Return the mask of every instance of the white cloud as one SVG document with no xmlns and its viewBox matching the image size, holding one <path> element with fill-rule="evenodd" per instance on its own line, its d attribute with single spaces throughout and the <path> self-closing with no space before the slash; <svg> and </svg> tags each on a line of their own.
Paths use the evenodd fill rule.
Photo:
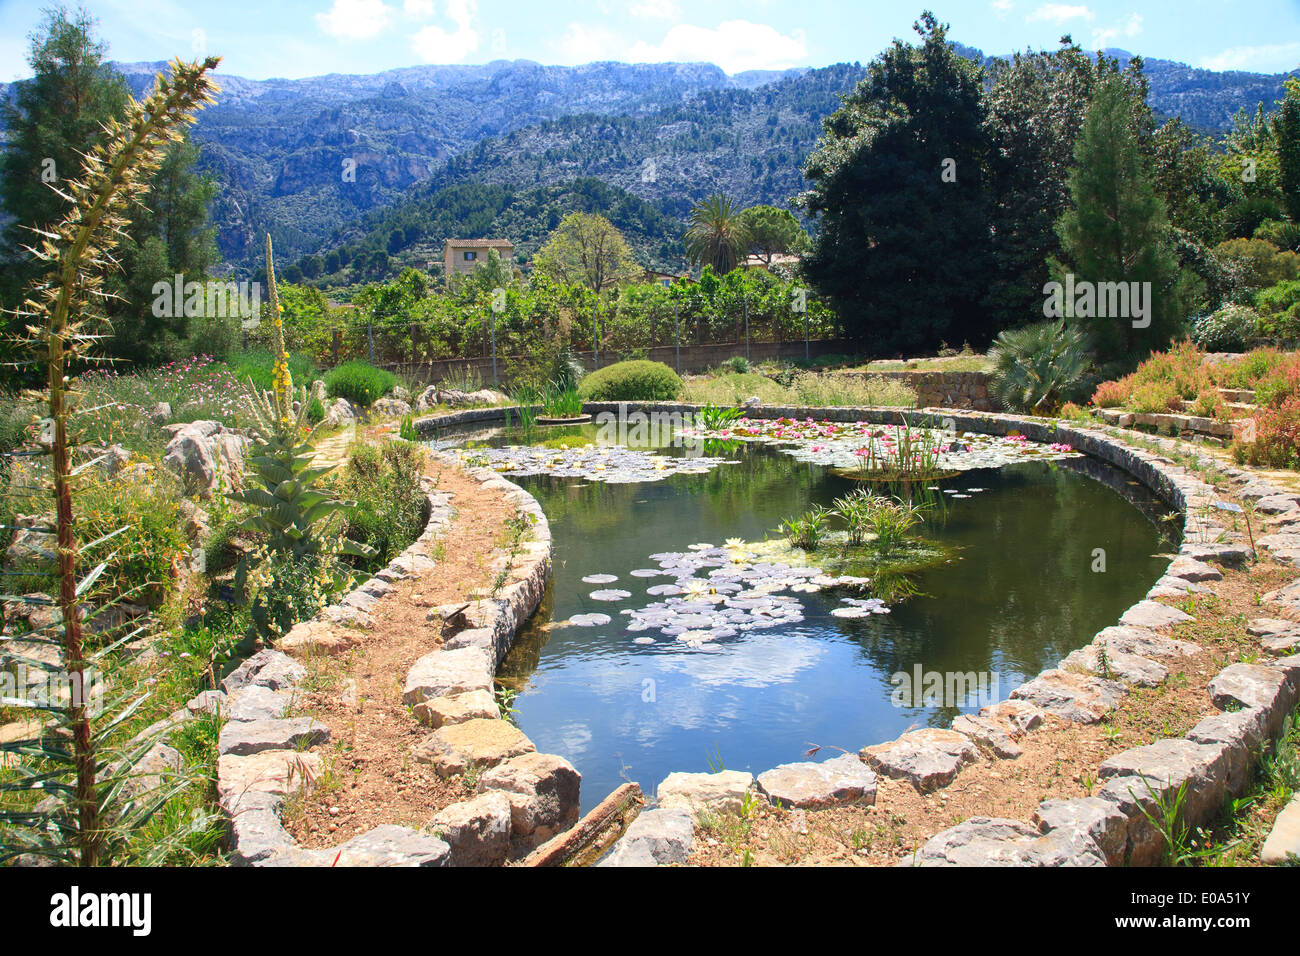
<svg viewBox="0 0 1300 956">
<path fill-rule="evenodd" d="M 571 22 L 560 40 L 551 44 L 563 63 L 573 65 L 618 58 L 618 51 L 622 49 L 624 41 L 618 33 L 605 27 L 577 22 Z"/>
<path fill-rule="evenodd" d="M 1113 40 L 1121 36 L 1132 38 L 1142 33 L 1144 19 L 1139 13 L 1132 13 L 1126 23 L 1107 28 L 1093 30 L 1093 43 L 1099 47 L 1105 47 Z"/>
<path fill-rule="evenodd" d="M 434 25 L 424 27 L 413 36 L 411 42 L 412 49 L 422 62 L 443 64 L 459 62 L 479 48 L 480 38 L 474 22 L 477 12 L 477 0 L 448 0 L 445 17 L 456 27 L 451 31 Z"/>
<path fill-rule="evenodd" d="M 796 31 L 788 36 L 767 25 L 741 20 L 724 21 L 715 29 L 680 24 L 671 28 L 662 42 L 656 45 L 640 41 L 628 51 L 627 58 L 632 62 L 712 62 L 731 74 L 753 69 L 783 69 L 799 65 L 807 56 L 807 47 L 802 31 Z"/>
<path fill-rule="evenodd" d="M 1028 15 L 1026 22 L 1050 21 L 1060 23 L 1073 19 L 1093 20 L 1094 16 L 1093 12 L 1085 5 L 1070 5 L 1054 3 L 1048 3 L 1042 5 Z"/>
<path fill-rule="evenodd" d="M 1014 6 L 1012 0 L 993 0 L 991 5 L 999 18 L 1003 18 L 1011 11 Z"/>
<path fill-rule="evenodd" d="M 434 5 L 433 0 L 404 0 L 403 7 L 403 12 L 408 18 L 422 20 L 430 18 L 434 12 Z"/>
<path fill-rule="evenodd" d="M 675 0 L 633 0 L 628 6 L 628 11 L 631 16 L 643 19 L 679 19 L 681 15 L 681 10 Z"/>
<path fill-rule="evenodd" d="M 342 39 L 364 39 L 376 36 L 389 26 L 391 21 L 392 9 L 380 0 L 335 0 L 329 12 L 315 14 L 316 23 L 322 31 L 331 36 Z"/>
<path fill-rule="evenodd" d="M 1300 41 L 1282 44 L 1234 47 L 1211 56 L 1203 57 L 1199 64 L 1202 68 L 1219 71 L 1236 70 L 1243 70 L 1255 72 L 1287 72 L 1300 66 Z"/>
</svg>

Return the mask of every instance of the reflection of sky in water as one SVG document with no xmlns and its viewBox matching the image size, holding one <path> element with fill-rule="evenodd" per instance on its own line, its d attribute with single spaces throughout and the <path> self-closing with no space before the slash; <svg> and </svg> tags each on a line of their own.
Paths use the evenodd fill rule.
<svg viewBox="0 0 1300 956">
<path fill-rule="evenodd" d="M 1001 696 L 1114 622 L 1161 574 L 1160 543 L 1153 525 L 1113 490 L 1068 468 L 1032 462 L 997 471 L 983 470 L 944 483 L 973 496 L 948 502 L 945 517 L 928 526 L 927 536 L 955 550 L 953 561 L 916 576 L 922 595 L 865 619 L 837 619 L 829 612 L 862 592 L 832 588 L 816 593 L 779 592 L 803 605 L 804 619 L 688 647 L 659 629 L 628 631 L 626 609 L 644 609 L 665 599 L 646 590 L 675 580 L 674 576 L 636 577 L 629 571 L 658 566 L 649 556 L 737 538 L 760 540 L 786 517 L 851 490 L 853 484 L 765 445 L 738 449 L 738 464 L 703 475 L 680 475 L 649 484 L 613 486 L 547 478 L 520 479 L 543 503 L 555 537 L 555 569 L 547 604 L 534 623 L 561 622 L 581 613 L 608 613 L 611 623 L 590 627 L 531 628 L 523 634 L 503 668 L 503 676 L 523 680 L 515 705 L 519 724 L 541 750 L 564 754 L 583 774 L 583 806 L 588 810 L 625 779 L 638 781 L 648 793 L 673 770 L 705 771 L 715 753 L 727 767 L 755 772 L 802 758 L 811 746 L 856 750 L 920 725 L 946 726 L 957 709 L 894 707 L 890 675 L 920 662 L 926 670 L 998 673 Z M 629 599 L 607 603 L 589 597 L 599 587 L 632 592 Z M 1094 547 L 1107 549 L 1108 574 L 1089 571 Z M 582 576 L 616 574 L 617 582 L 583 583 Z"/>
</svg>

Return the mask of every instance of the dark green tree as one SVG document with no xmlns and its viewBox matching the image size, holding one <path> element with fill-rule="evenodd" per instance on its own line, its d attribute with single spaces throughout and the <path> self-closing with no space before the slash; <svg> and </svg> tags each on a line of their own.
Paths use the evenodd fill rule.
<svg viewBox="0 0 1300 956">
<path fill-rule="evenodd" d="M 742 214 L 743 225 L 749 237 L 749 247 L 755 254 L 761 256 L 769 266 L 774 255 L 804 253 L 810 245 L 810 239 L 796 217 L 788 210 L 768 205 L 757 205 L 744 210 Z"/>
<path fill-rule="evenodd" d="M 927 11 L 914 26 L 922 41 L 918 47 L 897 41 L 870 65 L 868 77 L 825 122 L 823 138 L 804 169 L 813 189 L 802 198 L 806 209 L 820 218 L 820 232 L 804 265 L 809 280 L 839 314 L 844 333 L 879 354 L 935 348 L 941 340 L 985 342 L 997 331 L 979 306 L 987 287 L 990 263 L 988 235 L 989 200 L 984 175 L 987 138 L 983 129 L 982 68 L 957 54 L 946 40 L 946 29 Z"/>
<path fill-rule="evenodd" d="M 71 14 L 61 6 L 48 11 L 40 28 L 30 36 L 28 60 L 33 76 L 16 84 L 10 100 L 0 109 L 9 138 L 0 160 L 0 203 L 13 220 L 5 231 L 2 254 L 9 263 L 0 273 L 0 291 L 6 304 L 14 305 L 17 291 L 40 271 L 23 247 L 34 243 L 33 227 L 46 227 L 62 218 L 68 203 L 54 188 L 67 192 L 65 184 L 81 170 L 83 153 L 104 140 L 103 123 L 123 112 L 130 96 L 125 80 L 105 61 L 106 46 L 93 36 L 95 21 L 83 9 Z"/>
<path fill-rule="evenodd" d="M 1165 204 L 1156 193 L 1153 174 L 1139 147 L 1134 120 L 1135 101 L 1131 91 L 1117 76 L 1106 80 L 1095 93 L 1074 150 L 1075 165 L 1068 178 L 1072 204 L 1057 224 L 1065 261 L 1051 262 L 1052 279 L 1063 287 L 1096 292 L 1091 308 L 1065 294 L 1057 298 L 1063 316 L 1086 329 L 1101 361 L 1132 365 L 1154 350 L 1167 346 L 1179 329 L 1194 291 L 1192 277 L 1181 270 L 1172 249 L 1171 230 Z M 1130 297 L 1128 314 L 1099 316 L 1102 283 L 1122 283 L 1139 289 L 1145 296 L 1145 315 L 1137 315 L 1137 302 Z M 1044 315 L 1053 316 L 1044 302 Z"/>
<path fill-rule="evenodd" d="M 1286 93 L 1280 104 L 1273 123 L 1277 149 L 1280 185 L 1287 213 L 1293 222 L 1300 222 L 1300 80 L 1293 77 L 1286 82 Z"/>
</svg>

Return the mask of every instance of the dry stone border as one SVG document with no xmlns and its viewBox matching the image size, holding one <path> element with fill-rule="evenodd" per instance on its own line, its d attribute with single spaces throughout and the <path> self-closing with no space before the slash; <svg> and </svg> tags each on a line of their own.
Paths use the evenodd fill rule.
<svg viewBox="0 0 1300 956">
<path fill-rule="evenodd" d="M 1035 442 L 1062 442 L 1128 472 L 1184 514 L 1183 540 L 1179 554 L 1144 598 L 1084 647 L 1014 691 L 1009 699 L 955 719 L 951 730 L 925 729 L 862 750 L 859 760 L 877 773 L 908 780 L 923 793 L 948 785 L 981 749 L 998 759 L 1017 759 L 1046 715 L 1086 724 L 1101 722 L 1134 686 L 1155 686 L 1166 680 L 1172 663 L 1201 652 L 1199 646 L 1170 637 L 1169 630 L 1193 617 L 1155 599 L 1210 592 L 1223 577 L 1220 566 L 1241 564 L 1255 553 L 1246 535 L 1228 529 L 1225 516 L 1241 509 L 1169 457 L 1122 442 L 1100 429 L 1047 420 L 937 408 L 918 410 L 761 406 L 746 411 L 752 417 L 909 424 L 1004 435 L 1016 432 Z M 1250 624 L 1264 651 L 1292 656 L 1227 666 L 1209 685 L 1214 708 L 1186 737 L 1165 739 L 1112 756 L 1098 770 L 1104 785 L 1093 797 L 1044 801 L 1032 822 L 976 817 L 931 837 L 903 866 L 1006 865 L 1057 866 L 1151 865 L 1162 859 L 1163 838 L 1147 817 L 1183 790 L 1183 822 L 1193 826 L 1210 821 L 1228 796 L 1242 793 L 1261 744 L 1275 734 L 1300 699 L 1300 623 L 1262 617 Z M 1300 497 L 1208 458 L 1198 463 L 1223 470 L 1242 498 L 1270 517 L 1270 533 L 1254 542 L 1276 558 L 1300 568 Z M 672 774 L 658 787 L 659 806 L 698 813 L 740 804 L 749 788 L 734 771 L 735 780 L 712 774 Z M 820 806 L 875 799 L 875 784 L 837 798 L 825 780 L 833 775 L 828 762 L 786 765 L 759 775 L 758 794 L 786 805 L 763 781 L 779 782 L 787 799 L 810 792 Z M 627 831 L 601 865 L 644 865 L 677 862 L 680 832 L 656 826 Z M 645 403 L 587 403 L 585 412 L 691 412 L 699 406 Z M 1300 581 L 1263 597 L 1273 606 L 1300 613 Z M 1171 440 L 1153 438 L 1148 441 L 1164 452 L 1185 448 Z M 1289 808 L 1284 834 L 1294 831 L 1296 811 Z"/>
<path fill-rule="evenodd" d="M 309 718 L 287 716 L 308 673 L 293 657 L 342 654 L 363 642 L 377 604 L 395 593 L 397 583 L 435 571 L 434 548 L 455 517 L 451 497 L 425 479 L 430 517 L 421 537 L 375 576 L 308 621 L 299 623 L 284 636 L 276 650 L 263 650 L 243 663 L 223 681 L 221 692 L 208 692 L 190 701 L 189 710 L 219 710 L 227 719 L 219 738 L 218 801 L 229 820 L 233 860 L 238 864 L 261 866 L 488 866 L 519 856 L 574 824 L 578 816 L 581 775 L 562 757 L 540 753 L 520 731 L 501 717 L 493 696 L 493 677 L 520 627 L 539 605 L 551 569 L 551 536 L 546 518 L 533 496 L 488 469 L 463 469 L 451 455 L 438 455 L 444 465 L 459 468 L 487 489 L 501 493 L 518 511 L 532 517 L 532 529 L 513 556 L 500 556 L 492 572 L 509 568 L 510 581 L 497 592 L 472 601 L 455 615 L 430 614 L 430 635 L 443 629 L 444 644 L 420 658 L 404 677 L 404 700 L 433 732 L 412 753 L 446 777 L 474 768 L 479 772 L 476 796 L 436 813 L 426 832 L 394 825 L 378 826 L 334 848 L 311 850 L 298 846 L 280 822 L 285 799 L 309 790 L 323 771 L 321 755 L 305 748 L 329 741 L 329 728 Z M 465 625 L 447 637 L 448 621 Z"/>
</svg>

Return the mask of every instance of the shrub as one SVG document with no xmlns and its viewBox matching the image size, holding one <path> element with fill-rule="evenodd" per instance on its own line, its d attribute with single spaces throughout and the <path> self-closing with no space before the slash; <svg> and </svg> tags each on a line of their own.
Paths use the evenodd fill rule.
<svg viewBox="0 0 1300 956">
<path fill-rule="evenodd" d="M 251 380 L 254 387 L 266 392 L 273 388 L 273 377 L 274 359 L 270 350 L 257 350 L 230 357 L 226 361 L 237 381 L 246 384 Z M 318 373 L 318 369 L 310 356 L 294 352 L 287 357 L 292 379 L 299 382 L 310 382 Z"/>
<path fill-rule="evenodd" d="M 1138 384 L 1131 393 L 1126 404 L 1132 411 L 1146 413 L 1166 413 L 1177 410 L 1181 407 L 1181 396 L 1171 381 L 1149 381 Z"/>
<path fill-rule="evenodd" d="M 1263 409 L 1255 417 L 1255 441 L 1245 448 L 1245 459 L 1253 464 L 1279 468 L 1284 467 L 1295 468 L 1300 461 L 1300 398 L 1288 397 L 1277 406 Z"/>
<path fill-rule="evenodd" d="M 1260 315 L 1259 328 L 1261 334 L 1271 338 L 1292 339 L 1300 337 L 1300 280 L 1292 280 L 1279 283 L 1258 292 L 1255 297 L 1255 305 Z"/>
<path fill-rule="evenodd" d="M 1122 406 L 1131 393 L 1124 380 L 1117 380 L 1102 383 L 1098 386 L 1091 399 L 1092 404 L 1100 408 L 1113 408 Z"/>
<path fill-rule="evenodd" d="M 336 398 L 342 398 L 359 407 L 367 407 L 393 389 L 398 381 L 393 373 L 377 368 L 362 360 L 351 360 L 332 369 L 324 375 L 324 380 L 329 396 Z"/>
<path fill-rule="evenodd" d="M 671 401 L 677 398 L 683 387 L 682 381 L 672 369 L 662 363 L 643 360 L 636 360 L 614 364 L 588 374 L 578 388 L 584 401 Z"/>
<path fill-rule="evenodd" d="M 1207 352 L 1242 352 L 1248 343 L 1259 334 L 1259 316 L 1253 309 L 1240 305 L 1232 304 L 1197 320 L 1191 335 L 1192 342 Z"/>
<path fill-rule="evenodd" d="M 1090 361 L 1085 336 L 1079 329 L 1057 322 L 1046 322 L 1022 328 L 1002 331 L 988 353 L 993 365 L 991 390 L 1003 405 L 1013 410 L 1046 413 L 1054 412 L 1067 399 L 1075 396 Z"/>
<path fill-rule="evenodd" d="M 335 483 L 336 493 L 355 500 L 357 505 L 347 513 L 344 529 L 345 535 L 374 549 L 374 553 L 364 558 L 353 558 L 353 565 L 363 571 L 377 571 L 413 542 L 423 531 L 427 518 L 427 500 L 419 485 L 424 468 L 424 452 L 421 446 L 399 441 L 388 441 L 380 445 L 366 444 L 357 446 Z"/>
</svg>

